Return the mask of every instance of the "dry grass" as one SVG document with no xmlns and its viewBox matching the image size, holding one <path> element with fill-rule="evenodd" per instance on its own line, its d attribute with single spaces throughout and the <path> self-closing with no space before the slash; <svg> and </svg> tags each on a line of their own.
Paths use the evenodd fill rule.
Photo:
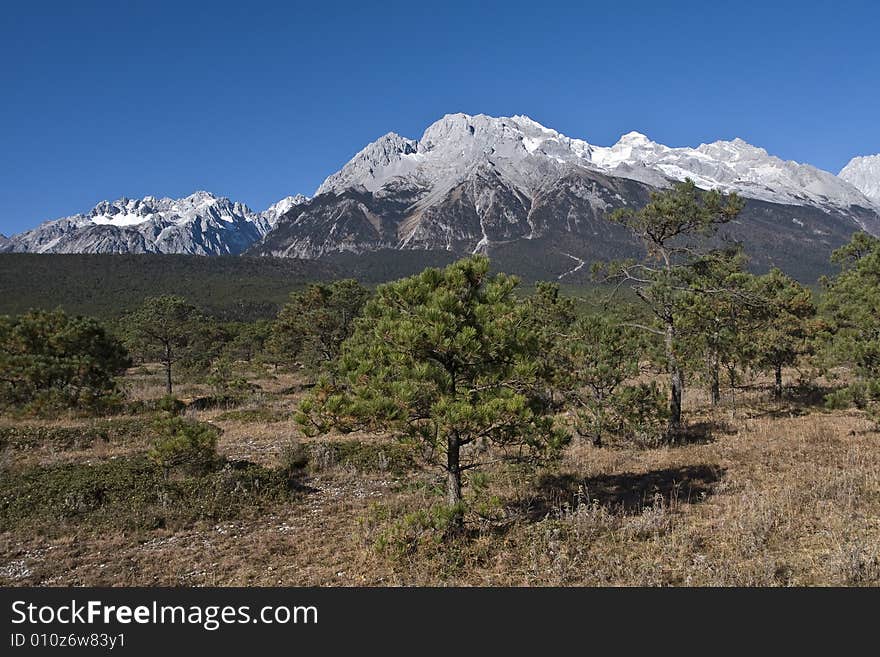
<svg viewBox="0 0 880 657">
<path fill-rule="evenodd" d="M 17 530 L 0 534 L 0 584 L 31 585 L 868 585 L 880 585 L 880 436 L 858 413 L 826 412 L 804 401 L 774 405 L 755 392 L 739 393 L 736 404 L 711 411 L 698 394 L 688 398 L 696 442 L 648 450 L 622 445 L 599 449 L 573 443 L 560 462 L 540 470 L 501 466 L 490 472 L 486 488 L 473 489 L 466 535 L 446 540 L 424 512 L 441 503 L 438 471 L 363 472 L 338 462 L 306 479 L 310 492 L 271 508 L 269 512 L 214 525 L 195 525 L 179 531 L 101 532 L 80 526 L 60 535 L 31 535 Z M 222 410 L 196 412 L 197 416 L 224 428 L 219 449 L 229 457 L 277 466 L 283 447 L 299 435 L 293 421 L 249 422 L 219 420 Z M 295 377 L 279 377 L 260 382 L 267 394 L 256 406 L 291 412 L 297 398 Z M 135 447 L 97 445 L 90 449 L 39 455 L 38 462 L 111 458 Z M 140 392 L 151 390 L 148 376 L 140 376 Z M 20 463 L 8 455 L 0 467 L 18 467 Z"/>
</svg>

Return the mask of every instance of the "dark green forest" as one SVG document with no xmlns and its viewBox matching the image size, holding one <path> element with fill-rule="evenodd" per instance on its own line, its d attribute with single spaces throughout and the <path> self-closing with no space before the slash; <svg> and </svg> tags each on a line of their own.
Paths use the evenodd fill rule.
<svg viewBox="0 0 880 657">
<path fill-rule="evenodd" d="M 146 298 L 172 294 L 182 296 L 211 316 L 224 321 L 251 321 L 274 318 L 291 293 L 305 287 L 308 283 L 353 278 L 371 286 L 417 273 L 427 267 L 443 267 L 459 257 L 449 252 L 415 251 L 396 251 L 361 254 L 339 254 L 319 260 L 302 260 L 286 258 L 142 254 L 134 255 L 87 254 L 0 254 L 0 315 L 17 315 L 33 309 L 46 310 L 62 309 L 67 312 L 105 319 L 117 318 L 137 308 Z M 568 282 L 564 279 L 561 286 L 572 295 L 595 297 L 596 284 L 589 281 Z M 493 270 L 503 266 L 493 260 Z"/>
<path fill-rule="evenodd" d="M 226 257 L 208 258 L 182 255 L 2 254 L 0 258 L 0 314 L 16 315 L 31 309 L 62 309 L 69 312 L 103 318 L 113 318 L 135 309 L 146 297 L 176 294 L 198 302 L 206 310 L 222 319 L 247 320 L 273 316 L 292 290 L 302 287 L 308 282 L 332 279 L 338 275 L 337 269 L 324 263 L 285 259 Z"/>
</svg>

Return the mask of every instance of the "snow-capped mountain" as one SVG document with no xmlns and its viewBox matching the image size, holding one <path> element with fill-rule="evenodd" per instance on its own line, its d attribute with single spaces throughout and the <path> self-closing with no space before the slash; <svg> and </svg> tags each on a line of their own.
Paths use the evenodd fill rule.
<svg viewBox="0 0 880 657">
<path fill-rule="evenodd" d="M 10 241 L 6 236 L 1 233 L 0 234 L 0 252 L 4 251 L 8 246 L 10 242 Z"/>
<path fill-rule="evenodd" d="M 735 191 L 746 197 L 778 203 L 847 209 L 853 206 L 874 207 L 864 193 L 844 179 L 810 165 L 780 159 L 740 139 L 703 144 L 695 148 L 672 148 L 652 141 L 638 132 L 629 132 L 611 147 L 596 146 L 579 139 L 573 139 L 523 116 L 495 118 L 483 115 L 452 114 L 446 116 L 429 127 L 418 142 L 389 133 L 359 152 L 341 171 L 328 177 L 315 193 L 335 192 L 359 185 L 373 192 L 394 178 L 408 177 L 434 189 L 450 186 L 467 177 L 471 168 L 489 160 L 502 167 L 513 182 L 524 188 L 535 188 L 566 165 L 578 166 L 619 177 L 631 178 L 655 185 L 663 184 L 664 179 L 681 180 L 692 178 L 699 187 Z"/>
<path fill-rule="evenodd" d="M 880 206 L 880 154 L 867 156 L 855 157 L 840 171 L 839 177 L 848 182 L 858 189 L 868 198 Z"/>
<path fill-rule="evenodd" d="M 42 253 L 181 253 L 201 255 L 239 254 L 269 232 L 280 211 L 288 211 L 298 199 L 286 199 L 258 215 L 243 204 L 204 191 L 200 191 L 181 199 L 147 197 L 140 199 L 122 198 L 114 202 L 103 201 L 88 212 L 46 222 L 34 229 L 12 237 L 6 250 Z"/>
<path fill-rule="evenodd" d="M 699 187 L 736 191 L 749 200 L 736 230 L 760 252 L 771 252 L 774 243 L 785 242 L 789 255 L 814 249 L 817 262 L 827 260 L 827 252 L 859 228 L 880 235 L 880 204 L 846 180 L 813 166 L 780 159 L 739 139 L 672 149 L 633 131 L 611 146 L 598 146 L 566 136 L 524 116 L 496 117 L 452 113 L 433 123 L 417 141 L 390 132 L 357 153 L 342 169 L 326 178 L 310 201 L 295 206 L 278 221 L 277 227 L 249 252 L 261 254 L 313 258 L 333 253 L 401 249 L 442 249 L 462 253 L 485 250 L 495 253 L 518 241 L 552 240 L 563 248 L 567 241 L 583 241 L 581 255 L 624 248 L 625 234 L 604 218 L 614 207 L 643 204 L 651 190 L 691 177 Z M 569 259 L 582 257 L 565 251 Z"/>
</svg>

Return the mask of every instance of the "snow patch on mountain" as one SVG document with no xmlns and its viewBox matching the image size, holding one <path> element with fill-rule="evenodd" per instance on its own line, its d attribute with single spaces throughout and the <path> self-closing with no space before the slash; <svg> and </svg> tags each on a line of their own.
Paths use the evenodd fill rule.
<svg viewBox="0 0 880 657">
<path fill-rule="evenodd" d="M 718 141 L 693 148 L 685 147 L 672 148 L 652 141 L 636 132 L 623 136 L 617 144 L 607 148 L 597 147 L 593 150 L 593 162 L 601 169 L 613 175 L 620 165 L 641 165 L 658 171 L 675 180 L 690 178 L 701 188 L 736 192 L 746 197 L 778 203 L 847 209 L 852 206 L 871 207 L 872 203 L 856 188 L 832 174 L 807 164 L 783 160 L 738 138 L 728 141 Z"/>
</svg>

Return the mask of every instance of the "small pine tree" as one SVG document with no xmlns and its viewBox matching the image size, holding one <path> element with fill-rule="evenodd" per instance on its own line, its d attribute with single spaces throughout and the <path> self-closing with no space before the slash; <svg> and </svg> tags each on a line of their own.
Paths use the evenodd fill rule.
<svg viewBox="0 0 880 657">
<path fill-rule="evenodd" d="M 775 268 L 767 274 L 759 277 L 755 283 L 756 295 L 764 302 L 766 311 L 765 320 L 753 334 L 753 343 L 756 355 L 756 364 L 759 369 L 774 372 L 774 398 L 780 400 L 783 395 L 783 368 L 795 365 L 801 357 L 811 353 L 813 341 L 813 319 L 816 314 L 816 308 L 811 291 Z"/>
<path fill-rule="evenodd" d="M 454 526 L 460 526 L 463 518 L 462 491 L 464 473 L 481 467 L 473 447 L 484 442 L 506 447 L 517 446 L 537 455 L 562 445 L 568 437 L 556 427 L 541 393 L 546 386 L 535 358 L 542 342 L 526 316 L 526 307 L 513 296 L 518 280 L 503 274 L 490 276 L 488 258 L 475 256 L 453 264 L 442 270 L 429 268 L 418 275 L 379 287 L 342 349 L 334 381 L 325 378 L 299 408 L 297 419 L 307 434 L 322 433 L 334 428 L 344 431 L 359 429 L 387 431 L 426 443 L 447 475 L 446 498 Z"/>
<path fill-rule="evenodd" d="M 15 318 L 0 316 L 0 405 L 31 409 L 65 407 L 79 408 L 92 407 L 107 399 L 117 391 L 116 378 L 130 363 L 127 351 L 117 339 L 108 334 L 98 322 L 89 318 L 71 316 L 60 310 L 51 312 L 33 311 Z"/>
<path fill-rule="evenodd" d="M 127 341 L 133 351 L 138 352 L 146 359 L 157 359 L 162 363 L 165 374 L 166 395 L 173 394 L 172 369 L 175 363 L 195 355 L 204 341 L 200 339 L 203 335 L 205 327 L 203 320 L 195 307 L 180 296 L 160 296 L 146 299 L 140 307 L 125 319 Z"/>
<path fill-rule="evenodd" d="M 689 279 L 689 290 L 681 296 L 676 312 L 681 353 L 695 370 L 702 373 L 708 387 L 711 404 L 716 405 L 721 401 L 721 373 L 723 369 L 727 371 L 729 382 L 732 388 L 739 372 L 752 361 L 754 348 L 752 332 L 768 320 L 767 302 L 755 289 L 756 277 L 744 269 L 747 259 L 739 247 L 720 250 L 714 250 L 693 261 Z"/>
<path fill-rule="evenodd" d="M 561 354 L 560 375 L 565 379 L 568 399 L 576 408 L 576 427 L 579 434 L 589 436 L 595 446 L 601 446 L 605 437 L 612 434 L 628 438 L 637 438 L 645 442 L 654 442 L 663 432 L 663 423 L 667 420 L 661 390 L 653 383 L 637 383 L 633 380 L 640 374 L 640 360 L 645 347 L 641 334 L 635 330 L 598 315 L 590 315 L 577 321 L 557 344 Z"/>
<path fill-rule="evenodd" d="M 857 380 L 830 399 L 829 403 L 838 405 L 847 400 L 866 410 L 880 424 L 880 239 L 858 232 L 849 244 L 835 251 L 831 259 L 843 268 L 835 279 L 823 281 L 822 313 L 830 321 L 826 331 L 826 356 L 830 362 L 849 365 L 854 371 Z"/>
<path fill-rule="evenodd" d="M 205 423 L 196 422 L 177 416 L 167 416 L 156 420 L 155 427 L 157 436 L 147 456 L 163 470 L 167 478 L 174 469 L 180 469 L 189 474 L 203 474 L 211 470 L 217 461 L 216 447 L 219 431 L 216 427 Z"/>
</svg>

